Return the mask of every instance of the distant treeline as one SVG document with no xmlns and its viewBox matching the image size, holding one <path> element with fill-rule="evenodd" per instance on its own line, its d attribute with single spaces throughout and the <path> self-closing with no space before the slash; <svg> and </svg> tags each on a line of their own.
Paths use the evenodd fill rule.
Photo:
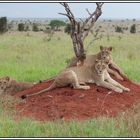
<svg viewBox="0 0 140 140">
<path fill-rule="evenodd" d="M 30 31 L 39 32 L 37 31 L 42 31 L 46 33 L 48 33 L 53 30 L 54 31 L 64 31 L 69 34 L 71 30 L 71 26 L 68 21 L 69 20 L 61 20 L 57 19 L 47 20 L 43 22 L 38 20 L 39 21 L 29 20 L 30 19 L 22 20 L 12 20 L 8 21 L 7 18 L 8 17 L 1 17 L 0 20 L 0 32 L 1 34 L 6 32 L 9 31 L 19 31 L 21 32 L 26 31 L 24 32 Z M 114 31 L 117 32 L 122 33 L 126 30 L 128 30 L 128 27 L 114 26 Z M 132 25 L 129 30 L 131 30 L 128 32 L 132 33 L 136 33 L 136 26 L 137 25 L 133 24 Z M 108 20 L 108 22 L 112 22 L 112 20 Z M 102 26 L 98 27 L 101 28 L 102 28 Z M 135 20 L 133 19 L 133 21 L 137 21 Z M 105 20 L 102 21 L 105 22 Z M 124 22 L 123 20 L 122 22 Z"/>
</svg>

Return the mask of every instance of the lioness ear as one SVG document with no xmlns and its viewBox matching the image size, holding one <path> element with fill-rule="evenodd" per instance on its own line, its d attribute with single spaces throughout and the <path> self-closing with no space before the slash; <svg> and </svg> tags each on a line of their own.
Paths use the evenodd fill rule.
<svg viewBox="0 0 140 140">
<path fill-rule="evenodd" d="M 109 51 L 113 51 L 111 50 L 114 48 L 110 47 L 108 49 Z"/>
<path fill-rule="evenodd" d="M 11 79 L 9 78 L 11 77 L 7 76 L 6 75 L 5 80 L 9 81 Z"/>
<path fill-rule="evenodd" d="M 103 50 L 103 46 L 101 44 L 100 49 L 101 50 Z"/>
</svg>

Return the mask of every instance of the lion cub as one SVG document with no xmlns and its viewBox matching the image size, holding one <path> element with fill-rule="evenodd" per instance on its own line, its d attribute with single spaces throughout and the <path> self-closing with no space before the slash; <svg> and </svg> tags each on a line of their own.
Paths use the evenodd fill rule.
<svg viewBox="0 0 140 140">
<path fill-rule="evenodd" d="M 96 59 L 108 59 L 109 63 L 109 65 L 107 69 L 108 72 L 116 77 L 117 79 L 122 80 L 123 80 L 122 76 L 121 75 L 125 76 L 122 70 L 113 62 L 112 53 L 112 47 L 106 47 L 100 46 L 100 52 L 96 54 L 92 55 L 87 55 L 83 65 L 90 65 L 88 66 L 94 65 Z M 67 67 L 70 67 L 74 66 L 79 65 L 81 64 L 79 63 L 77 58 L 75 57 L 73 57 L 69 63 Z M 117 70 L 118 72 L 115 71 L 110 68 L 111 67 Z"/>
<path fill-rule="evenodd" d="M 110 77 L 107 71 L 108 63 L 108 61 L 104 60 L 100 60 L 96 59 L 95 64 L 92 66 L 83 66 L 85 65 L 78 67 L 71 67 L 64 70 L 56 77 L 54 81 L 49 88 L 39 91 L 39 92 L 27 95 L 23 95 L 22 97 L 23 99 L 27 97 L 40 94 L 44 92 L 46 92 L 59 87 L 63 87 L 71 85 L 74 89 L 83 89 L 85 90 L 90 89 L 90 86 L 84 85 L 81 84 L 90 83 L 95 83 L 96 85 L 104 87 L 115 91 L 119 93 L 121 93 L 124 91 L 129 91 L 131 90 L 123 86 L 114 80 Z"/>
<path fill-rule="evenodd" d="M 5 77 L 0 78 L 0 95 L 3 94 L 13 94 L 11 93 L 15 94 L 13 93 L 24 90 L 32 87 L 33 86 L 35 85 L 31 83 L 17 82 L 17 81 L 10 78 L 10 77 L 7 76 Z"/>
</svg>

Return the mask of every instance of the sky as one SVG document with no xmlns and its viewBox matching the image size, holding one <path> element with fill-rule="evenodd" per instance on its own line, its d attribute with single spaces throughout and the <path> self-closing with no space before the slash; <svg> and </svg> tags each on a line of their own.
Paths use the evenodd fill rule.
<svg viewBox="0 0 140 140">
<path fill-rule="evenodd" d="M 63 6 L 58 3 L 0 3 L 0 17 L 4 16 L 8 17 L 17 18 L 23 17 L 26 18 L 32 18 L 30 17 L 37 18 L 63 18 L 64 16 L 57 14 L 61 12 L 65 13 L 64 8 Z M 101 18 L 105 18 L 122 19 L 131 19 L 135 18 L 136 19 L 140 19 L 140 3 L 104 3 L 102 10 L 103 13 L 102 14 Z M 96 6 L 95 3 L 70 3 L 69 5 L 73 13 L 74 13 L 75 17 L 82 18 L 87 17 L 88 15 L 86 10 L 84 9 L 88 8 L 90 12 L 94 11 Z"/>
</svg>

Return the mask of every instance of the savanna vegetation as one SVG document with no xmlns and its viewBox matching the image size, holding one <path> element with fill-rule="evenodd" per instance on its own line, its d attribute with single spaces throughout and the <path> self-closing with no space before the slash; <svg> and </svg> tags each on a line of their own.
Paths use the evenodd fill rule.
<svg viewBox="0 0 140 140">
<path fill-rule="evenodd" d="M 48 22 L 40 23 L 34 21 L 32 22 L 29 20 L 24 22 L 20 20 L 19 22 L 12 20 L 7 22 L 7 18 L 2 18 L 0 21 L 1 27 L 0 32 L 6 34 L 1 34 L 0 39 L 0 66 L 1 68 L 0 73 L 0 77 L 5 76 L 9 76 L 19 81 L 36 82 L 40 80 L 45 80 L 58 74 L 61 70 L 65 68 L 70 58 L 74 56 L 74 53 L 72 45 L 72 41 L 69 34 L 71 28 L 69 23 L 65 23 L 61 21 L 56 20 Z M 1 97 L 0 104 L 0 137 L 139 137 L 140 121 L 140 105 L 138 104 L 133 108 L 115 118 L 100 117 L 96 119 L 83 121 L 71 121 L 67 122 L 63 121 L 49 122 L 39 122 L 26 118 L 19 119 L 15 117 L 16 111 L 14 108 L 14 104 L 21 101 L 10 96 L 5 96 Z M 104 20 L 97 23 L 91 32 L 88 36 L 84 41 L 84 45 L 89 47 L 85 48 L 88 54 L 93 54 L 98 52 L 100 45 L 113 47 L 113 54 L 114 62 L 118 64 L 124 71 L 130 80 L 140 83 L 140 60 L 140 51 L 139 46 L 140 42 L 139 35 L 139 25 L 136 20 L 128 21 L 130 20 L 123 21 Z M 94 37 L 98 39 L 93 40 Z M 92 40 L 91 44 L 88 43 Z"/>
<path fill-rule="evenodd" d="M 8 75 L 20 81 L 30 81 L 32 82 L 47 79 L 57 74 L 60 70 L 64 69 L 67 64 L 68 60 L 74 55 L 71 40 L 69 35 L 63 32 L 56 32 L 50 41 L 47 40 L 47 34 L 40 32 L 35 33 L 33 32 L 15 32 L 9 33 L 7 32 L 0 37 L 0 65 L 1 67 L 0 76 Z M 26 118 L 21 120 L 15 121 L 14 115 L 16 112 L 13 107 L 15 100 L 13 100 L 11 96 L 6 98 L 1 98 L 0 127 L 0 136 L 3 137 L 68 137 L 118 137 L 139 136 L 139 110 L 138 112 L 139 106 L 136 106 L 137 111 L 132 111 L 131 115 L 122 115 L 116 118 L 99 118 L 82 122 L 73 121 L 67 122 L 62 121 L 54 122 L 37 122 Z M 140 65 L 139 59 L 139 45 L 140 43 L 139 38 L 139 34 L 121 34 L 121 39 L 119 39 L 120 33 L 115 33 L 110 36 L 109 42 L 106 35 L 100 40 L 96 40 L 92 46 L 92 47 L 87 48 L 87 54 L 99 52 L 99 45 L 109 46 L 113 46 L 113 56 L 114 60 L 124 71 L 130 79 L 136 82 L 140 82 L 140 73 L 139 69 Z M 93 36 L 89 35 L 85 41 L 85 45 L 89 43 Z M 9 107 L 7 107 L 7 102 L 8 104 Z"/>
</svg>

